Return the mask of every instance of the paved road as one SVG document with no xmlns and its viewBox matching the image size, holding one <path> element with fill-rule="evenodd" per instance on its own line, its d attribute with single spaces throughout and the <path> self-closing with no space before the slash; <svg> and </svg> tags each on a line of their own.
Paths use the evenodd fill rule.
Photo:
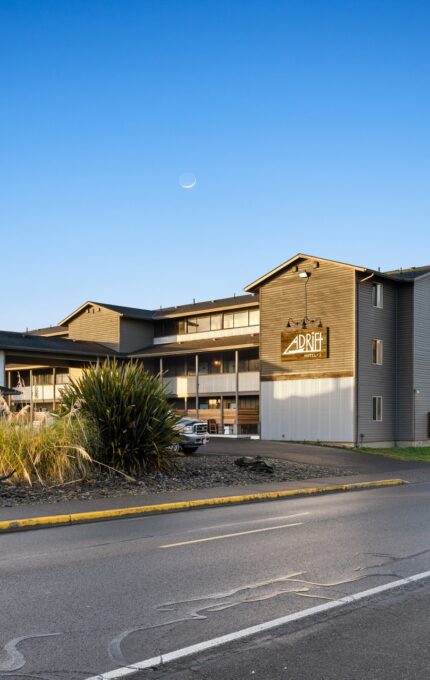
<svg viewBox="0 0 430 680">
<path fill-rule="evenodd" d="M 288 615 L 430 569 L 430 483 L 232 508 L 223 508 L 0 536 L 0 678 L 32 678 L 40 680 L 85 680 L 94 675 Z M 140 672 L 132 676 L 138 680 L 149 678 L 281 678 L 428 678 L 429 586 L 425 580 L 410 589 L 397 590 L 303 620 L 226 647 L 196 655 L 156 671 Z M 394 658 L 400 671 L 394 673 Z"/>
<path fill-rule="evenodd" d="M 259 455 L 267 457 L 279 458 L 298 463 L 315 464 L 330 467 L 344 467 L 355 472 L 365 474 L 379 473 L 386 474 L 394 471 L 405 471 L 420 470 L 430 478 L 430 465 L 426 463 L 400 461 L 386 458 L 372 454 L 358 453 L 344 448 L 326 447 L 308 444 L 240 439 L 214 438 L 212 437 L 208 445 L 200 450 L 206 454 L 217 454 L 237 456 L 250 455 Z"/>
</svg>

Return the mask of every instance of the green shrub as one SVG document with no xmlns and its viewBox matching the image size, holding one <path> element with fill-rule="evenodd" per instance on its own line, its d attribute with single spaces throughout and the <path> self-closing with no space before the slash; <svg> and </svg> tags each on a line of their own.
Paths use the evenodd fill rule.
<svg viewBox="0 0 430 680">
<path fill-rule="evenodd" d="M 57 419 L 50 425 L 36 427 L 23 423 L 10 422 L 2 419 L 0 423 L 0 477 L 6 477 L 14 473 L 10 478 L 10 482 L 30 484 L 38 483 L 42 484 L 61 483 L 78 479 L 87 476 L 92 468 L 91 458 L 88 452 L 89 448 L 94 447 L 94 435 L 89 428 L 83 428 L 81 422 L 62 419 Z"/>
<path fill-rule="evenodd" d="M 100 435 L 101 449 L 96 457 L 102 462 L 132 473 L 165 469 L 173 459 L 172 450 L 179 437 L 174 427 L 177 420 L 169 405 L 166 390 L 159 377 L 148 374 L 140 363 L 132 362 L 119 363 L 116 359 L 108 359 L 101 363 L 85 368 L 81 377 L 68 384 L 62 394 L 63 410 L 72 413 L 77 411 L 96 426 Z"/>
</svg>

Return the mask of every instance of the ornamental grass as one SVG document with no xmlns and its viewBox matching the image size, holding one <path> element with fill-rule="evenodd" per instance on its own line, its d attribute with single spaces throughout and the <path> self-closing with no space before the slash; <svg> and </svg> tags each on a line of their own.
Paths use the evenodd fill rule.
<svg viewBox="0 0 430 680">
<path fill-rule="evenodd" d="M 7 479 L 10 483 L 31 485 L 36 484 L 47 485 L 62 484 L 84 478 L 89 475 L 93 467 L 92 459 L 89 451 L 96 446 L 97 435 L 81 422 L 57 417 L 53 423 L 39 426 L 0 419 L 0 479 Z"/>
</svg>

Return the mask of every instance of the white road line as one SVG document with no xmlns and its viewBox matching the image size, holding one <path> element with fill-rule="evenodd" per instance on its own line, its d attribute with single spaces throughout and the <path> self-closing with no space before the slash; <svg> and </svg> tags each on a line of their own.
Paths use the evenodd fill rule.
<svg viewBox="0 0 430 680">
<path fill-rule="evenodd" d="M 312 514 L 308 511 L 281 516 L 271 516 L 249 520 L 245 520 L 225 523 L 213 525 L 209 525 L 205 527 L 201 527 L 193 529 L 187 531 L 187 533 L 196 532 L 208 531 L 223 528 L 241 525 L 246 524 L 254 524 L 264 522 L 270 522 L 284 520 L 304 516 Z"/>
<path fill-rule="evenodd" d="M 216 536 L 190 540 L 186 541 L 158 546 L 163 549 L 182 546 L 199 543 L 218 540 L 234 537 L 250 534 L 265 532 L 285 528 L 299 526 L 303 524 L 303 522 L 297 522 L 299 523 L 294 523 L 279 525 L 276 526 L 250 530 L 221 535 Z"/>
<path fill-rule="evenodd" d="M 410 584 L 415 583 L 430 577 L 430 570 L 407 577 L 348 596 L 303 610 L 215 638 L 198 643 L 160 656 L 156 656 L 127 666 L 86 678 L 86 680 L 116 680 L 134 674 L 138 671 L 156 667 L 211 649 L 276 628 L 289 623 L 360 601 L 360 600 Z"/>
</svg>

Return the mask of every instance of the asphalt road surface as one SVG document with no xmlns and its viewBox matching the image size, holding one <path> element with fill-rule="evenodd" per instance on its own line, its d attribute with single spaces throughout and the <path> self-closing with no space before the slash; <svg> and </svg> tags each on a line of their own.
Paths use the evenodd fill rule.
<svg viewBox="0 0 430 680">
<path fill-rule="evenodd" d="M 90 678 L 196 678 L 332 679 L 426 679 L 430 677 L 430 578 L 419 576 L 415 583 L 404 580 L 430 571 L 430 483 L 244 506 L 220 508 L 0 536 L 0 678 L 51 680 L 86 680 Z M 281 618 L 286 623 L 231 642 L 228 635 Z M 163 655 L 164 666 L 139 672 L 129 667 Z M 358 602 L 346 603 L 343 598 L 375 589 Z M 182 649 L 203 642 L 200 653 L 183 655 Z M 225 643 L 211 648 L 211 640 L 227 635 Z M 169 661 L 169 653 L 179 653 L 179 660 Z M 297 620 L 298 613 L 308 610 L 306 617 Z M 399 580 L 400 587 L 389 586 Z"/>
</svg>

